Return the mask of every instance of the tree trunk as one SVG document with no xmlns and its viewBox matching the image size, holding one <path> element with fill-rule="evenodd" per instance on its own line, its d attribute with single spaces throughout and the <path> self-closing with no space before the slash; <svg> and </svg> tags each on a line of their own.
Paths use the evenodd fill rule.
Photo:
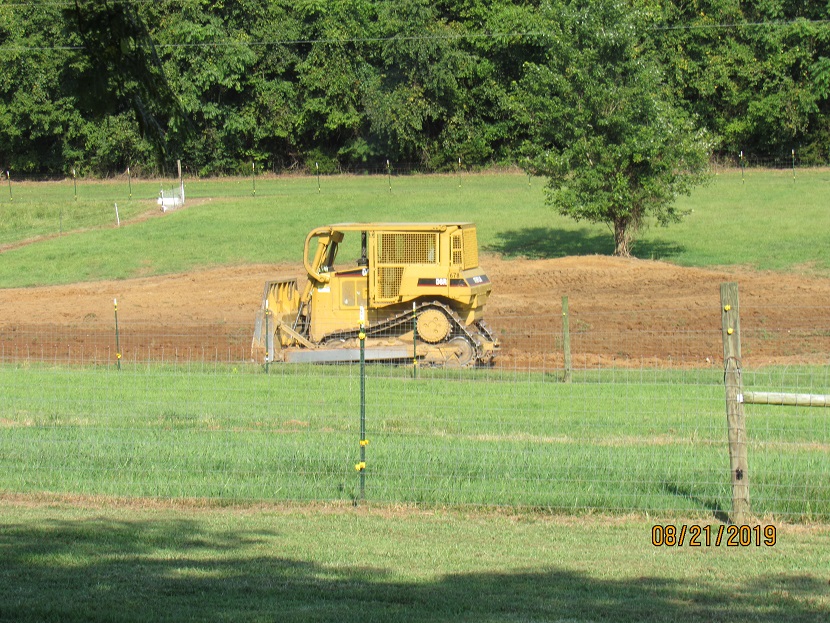
<svg viewBox="0 0 830 623">
<path fill-rule="evenodd" d="M 629 227 L 630 223 L 628 219 L 619 219 L 614 221 L 614 228 L 615 248 L 614 255 L 621 257 L 630 257 L 630 253 L 631 235 L 629 231 Z"/>
</svg>

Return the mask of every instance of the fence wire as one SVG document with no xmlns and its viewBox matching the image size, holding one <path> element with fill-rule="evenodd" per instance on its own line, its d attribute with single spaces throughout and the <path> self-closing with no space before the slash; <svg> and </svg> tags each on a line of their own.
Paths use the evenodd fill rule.
<svg viewBox="0 0 830 623">
<path fill-rule="evenodd" d="M 413 367 L 410 360 L 366 365 L 366 498 L 371 501 L 461 505 L 506 505 L 567 511 L 668 512 L 726 516 L 731 498 L 719 315 L 714 309 L 711 331 L 684 330 L 683 310 L 662 315 L 661 325 L 642 329 L 642 310 L 571 314 L 571 370 L 565 370 L 561 314 L 498 318 L 490 321 L 503 346 L 494 366 L 483 368 Z M 205 498 L 238 501 L 357 500 L 358 492 L 360 366 L 356 363 L 322 365 L 270 363 L 252 360 L 252 327 L 224 324 L 158 326 L 129 319 L 121 322 L 117 349 L 114 326 L 97 321 L 81 325 L 20 325 L 0 327 L 0 490 L 156 498 Z M 752 513 L 795 520 L 830 519 L 830 419 L 828 409 L 747 405 Z M 743 330 L 743 378 L 746 389 L 803 393 L 830 393 L 830 315 L 825 309 L 804 310 L 785 326 L 769 320 L 775 311 L 758 308 L 746 313 Z"/>
</svg>

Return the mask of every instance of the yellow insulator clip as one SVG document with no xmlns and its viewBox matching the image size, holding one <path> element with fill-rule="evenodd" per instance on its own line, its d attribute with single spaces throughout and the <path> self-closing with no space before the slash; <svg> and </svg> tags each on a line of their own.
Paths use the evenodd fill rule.
<svg viewBox="0 0 830 623">
<path fill-rule="evenodd" d="M 122 357 L 121 353 L 116 353 L 116 357 L 117 359 L 121 359 Z"/>
<path fill-rule="evenodd" d="M 727 329 L 727 333 L 728 335 L 732 335 L 734 333 L 734 329 L 730 327 L 730 328 Z"/>
<path fill-rule="evenodd" d="M 731 305 L 727 305 L 729 304 L 725 305 L 723 309 L 727 312 L 731 310 Z"/>
<path fill-rule="evenodd" d="M 355 465 L 355 470 L 359 472 L 365 470 L 366 466 L 366 462 L 361 462 L 356 464 Z"/>
<path fill-rule="evenodd" d="M 360 439 L 359 445 L 362 447 L 369 445 L 369 440 L 367 439 L 362 439 L 361 441 Z"/>
</svg>

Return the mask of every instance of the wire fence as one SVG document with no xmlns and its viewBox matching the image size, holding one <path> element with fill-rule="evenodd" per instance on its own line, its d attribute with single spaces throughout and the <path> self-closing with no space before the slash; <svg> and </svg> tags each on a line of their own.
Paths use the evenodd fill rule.
<svg viewBox="0 0 830 623">
<path fill-rule="evenodd" d="M 669 310 L 648 329 L 634 325 L 642 310 L 574 314 L 570 317 L 571 367 L 566 371 L 561 314 L 495 318 L 491 323 L 503 346 L 494 366 L 483 368 L 413 367 L 411 362 L 375 363 L 365 367 L 365 469 L 359 468 L 360 365 L 263 364 L 252 360 L 251 327 L 216 324 L 158 326 L 130 319 L 121 322 L 117 341 L 114 326 L 100 323 L 0 326 L 0 490 L 156 498 L 208 498 L 216 500 L 359 500 L 359 475 L 365 479 L 365 499 L 377 502 L 536 507 L 562 511 L 671 512 L 724 516 L 729 512 L 730 490 L 721 335 L 715 308 L 710 329 L 684 330 L 681 310 Z M 803 520 L 830 518 L 830 418 L 826 409 L 747 405 L 752 512 L 756 515 Z M 799 310 L 786 324 L 771 323 L 772 309 L 754 308 L 745 321 L 743 379 L 746 389 L 825 394 L 830 386 L 830 311 L 820 308 Z"/>
<path fill-rule="evenodd" d="M 328 177 L 340 175 L 370 175 L 379 176 L 447 174 L 500 171 L 519 171 L 525 163 L 521 161 L 507 162 L 454 160 L 450 163 L 435 167 L 428 163 L 415 161 L 397 161 L 381 158 L 369 163 L 342 163 L 331 161 L 321 164 L 309 160 L 281 166 L 278 159 L 270 167 L 248 161 L 238 163 L 235 171 L 227 173 L 233 177 L 250 178 L 275 176 Z M 731 168 L 806 169 L 830 165 L 830 151 L 820 155 L 813 150 L 806 154 L 800 147 L 793 146 L 776 155 L 754 153 L 750 151 L 716 152 L 712 154 L 711 163 L 714 169 L 727 169 Z M 144 181 L 162 182 L 176 176 L 176 167 L 174 162 L 171 167 L 159 170 L 133 166 L 131 171 L 127 169 L 102 176 L 81 167 L 75 169 L 69 164 L 64 175 L 49 175 L 9 170 L 0 171 L 7 182 L 25 182 L 72 181 L 77 184 L 101 179 L 131 181 L 137 183 Z M 201 167 L 192 163 L 183 162 L 183 173 L 186 179 L 199 180 Z M 222 175 L 213 175 L 203 179 L 221 179 Z"/>
</svg>

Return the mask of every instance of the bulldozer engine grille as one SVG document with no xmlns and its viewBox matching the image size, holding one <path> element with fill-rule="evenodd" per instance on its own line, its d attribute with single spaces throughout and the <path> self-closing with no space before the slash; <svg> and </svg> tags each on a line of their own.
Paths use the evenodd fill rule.
<svg viewBox="0 0 830 623">
<path fill-rule="evenodd" d="M 384 300 L 389 300 L 397 298 L 399 294 L 401 282 L 404 270 L 404 267 L 381 267 L 378 271 L 378 288 L 380 293 L 380 297 Z"/>
<path fill-rule="evenodd" d="M 452 235 L 451 240 L 452 264 L 461 266 L 465 270 L 478 267 L 477 237 L 475 229 L 465 229 Z"/>
<path fill-rule="evenodd" d="M 436 245 L 436 235 L 432 233 L 383 233 L 379 235 L 378 254 L 379 263 L 402 264 L 424 264 L 437 262 Z"/>
<path fill-rule="evenodd" d="M 478 267 L 477 235 L 475 229 L 464 229 L 463 234 L 464 260 L 463 264 L 464 270 Z"/>
</svg>

